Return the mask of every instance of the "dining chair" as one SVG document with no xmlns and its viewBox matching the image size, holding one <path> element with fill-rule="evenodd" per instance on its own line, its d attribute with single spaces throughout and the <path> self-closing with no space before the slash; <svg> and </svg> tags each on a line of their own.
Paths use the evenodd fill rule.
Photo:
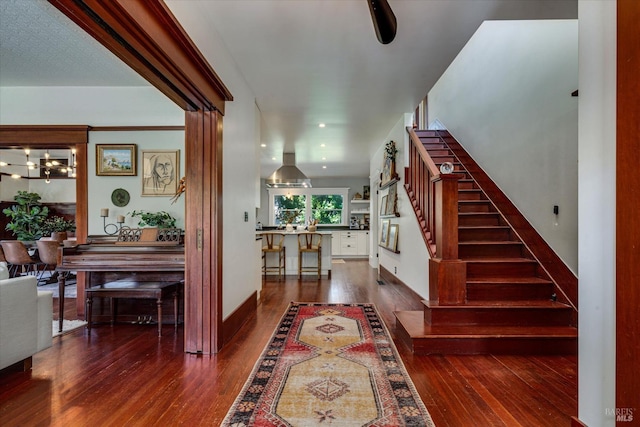
<svg viewBox="0 0 640 427">
<path fill-rule="evenodd" d="M 30 256 L 26 247 L 23 242 L 16 240 L 6 240 L 0 242 L 7 262 L 11 264 L 10 273 L 11 278 L 21 275 L 22 273 L 31 274 L 38 275 L 38 260 Z"/>
<path fill-rule="evenodd" d="M 40 273 L 38 277 L 38 282 L 42 281 L 45 272 L 51 269 L 55 271 L 55 267 L 57 266 L 57 258 L 58 250 L 61 246 L 61 242 L 57 240 L 41 239 L 36 242 L 38 250 L 38 257 L 41 263 L 44 264 Z M 51 277 L 55 276 L 53 272 Z"/>
<path fill-rule="evenodd" d="M 284 242 L 285 235 L 281 233 L 265 233 L 261 235 L 263 240 L 262 253 L 263 266 L 262 269 L 265 279 L 266 279 L 267 272 L 278 272 L 278 281 L 282 277 L 284 277 L 286 272 L 286 249 Z M 277 253 L 278 257 L 278 262 L 277 266 L 268 266 L 267 259 L 269 253 Z"/>
<path fill-rule="evenodd" d="M 299 251 L 298 258 L 298 271 L 299 279 L 302 279 L 302 272 L 317 272 L 318 278 L 320 280 L 322 268 L 321 262 L 322 242 L 322 234 L 318 233 L 302 233 L 298 235 L 298 247 Z M 315 253 L 317 256 L 317 264 L 314 266 L 303 266 L 303 257 L 305 253 Z"/>
</svg>

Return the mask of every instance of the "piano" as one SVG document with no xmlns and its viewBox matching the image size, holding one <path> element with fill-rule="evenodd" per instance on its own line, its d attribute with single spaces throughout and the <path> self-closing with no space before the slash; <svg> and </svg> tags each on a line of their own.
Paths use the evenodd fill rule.
<svg viewBox="0 0 640 427">
<path fill-rule="evenodd" d="M 141 281 L 177 281 L 184 280 L 185 257 L 183 244 L 159 244 L 162 242 L 141 242 L 137 245 L 120 245 L 112 242 L 82 244 L 72 247 L 59 247 L 56 270 L 61 273 L 68 272 L 86 273 L 85 280 L 78 280 L 77 296 L 78 314 L 84 314 L 84 288 L 122 279 Z M 62 331 L 64 304 L 65 274 L 58 274 L 59 296 L 59 330 Z"/>
</svg>

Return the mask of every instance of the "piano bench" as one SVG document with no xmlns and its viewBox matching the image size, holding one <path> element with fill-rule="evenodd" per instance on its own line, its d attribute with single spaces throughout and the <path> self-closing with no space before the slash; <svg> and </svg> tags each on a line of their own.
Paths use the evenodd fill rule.
<svg viewBox="0 0 640 427">
<path fill-rule="evenodd" d="M 93 297 L 102 297 L 110 299 L 110 303 L 111 325 L 115 324 L 117 313 L 117 298 L 124 298 L 151 299 L 156 299 L 157 308 L 158 326 L 158 336 L 161 336 L 162 320 L 162 300 L 170 294 L 174 300 L 175 326 L 176 330 L 178 326 L 179 308 L 179 298 L 184 285 L 184 281 L 147 281 L 119 280 L 98 285 L 85 289 L 87 321 L 87 327 L 89 334 L 92 326 L 92 311 Z"/>
</svg>

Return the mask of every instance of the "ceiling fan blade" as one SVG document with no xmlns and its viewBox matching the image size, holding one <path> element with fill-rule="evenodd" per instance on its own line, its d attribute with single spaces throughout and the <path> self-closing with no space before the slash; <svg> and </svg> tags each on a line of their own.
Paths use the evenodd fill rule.
<svg viewBox="0 0 640 427">
<path fill-rule="evenodd" d="M 376 35 L 380 43 L 385 44 L 391 43 L 395 38 L 397 26 L 396 18 L 387 0 L 367 0 L 369 7 Z"/>
</svg>

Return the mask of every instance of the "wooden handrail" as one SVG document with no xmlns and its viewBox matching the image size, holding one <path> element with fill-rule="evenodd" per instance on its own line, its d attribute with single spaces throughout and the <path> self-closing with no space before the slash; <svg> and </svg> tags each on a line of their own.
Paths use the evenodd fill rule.
<svg viewBox="0 0 640 427">
<path fill-rule="evenodd" d="M 405 187 L 408 193 L 422 229 L 424 238 L 431 256 L 444 260 L 458 259 L 458 238 L 457 234 L 458 220 L 458 199 L 457 182 L 460 177 L 456 174 L 441 174 L 439 169 L 425 148 L 413 128 L 407 127 L 411 142 L 409 152 L 409 166 L 406 174 Z M 438 134 L 436 138 L 442 140 Z"/>
<path fill-rule="evenodd" d="M 443 174 L 425 148 L 422 142 L 413 129 L 408 127 L 407 130 L 410 136 L 409 155 L 409 165 L 405 170 L 405 188 L 410 199 L 431 258 L 429 262 L 429 299 L 441 305 L 455 305 L 464 303 L 466 296 L 466 263 L 458 259 L 458 181 L 461 175 L 451 173 Z M 435 137 L 442 141 L 437 131 Z"/>
<path fill-rule="evenodd" d="M 411 127 L 407 127 L 408 132 L 412 143 L 415 148 L 423 161 L 427 166 L 432 176 L 435 177 L 440 174 L 439 168 L 435 164 L 433 160 L 427 152 L 416 133 Z"/>
</svg>

